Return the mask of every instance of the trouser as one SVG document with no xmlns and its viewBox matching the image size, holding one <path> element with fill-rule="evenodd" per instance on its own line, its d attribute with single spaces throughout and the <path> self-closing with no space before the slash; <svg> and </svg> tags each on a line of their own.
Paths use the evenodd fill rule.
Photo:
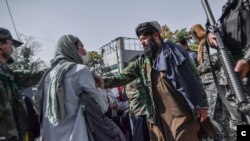
<svg viewBox="0 0 250 141">
<path fill-rule="evenodd" d="M 123 134 L 127 135 L 126 136 L 126 140 L 129 141 L 149 141 L 149 131 L 147 123 L 146 115 L 142 115 L 136 116 L 132 114 L 127 114 L 127 115 L 122 117 L 121 120 L 124 128 L 126 128 L 127 132 Z"/>
<path fill-rule="evenodd" d="M 152 76 L 153 82 L 153 96 L 155 107 L 156 120 L 156 124 L 150 126 L 151 140 L 156 141 L 198 141 L 197 132 L 199 129 L 199 125 L 197 121 L 196 121 L 190 108 L 182 94 L 178 93 L 175 91 L 173 89 L 167 81 L 164 73 L 160 72 L 153 71 L 153 78 Z"/>
</svg>

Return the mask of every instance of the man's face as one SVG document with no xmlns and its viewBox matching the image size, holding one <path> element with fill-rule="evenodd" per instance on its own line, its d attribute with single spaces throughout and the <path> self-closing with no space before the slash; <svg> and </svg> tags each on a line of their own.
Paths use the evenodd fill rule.
<svg viewBox="0 0 250 141">
<path fill-rule="evenodd" d="M 153 38 L 152 40 L 152 36 L 148 35 L 141 35 L 140 34 L 139 39 L 143 46 L 144 50 L 148 48 L 149 47 L 149 43 L 152 42 Z"/>
<path fill-rule="evenodd" d="M 150 58 L 152 58 L 154 54 L 157 49 L 157 45 L 155 41 L 152 36 L 146 35 L 141 35 L 140 34 L 139 39 L 143 46 L 145 55 L 146 55 Z"/>
<path fill-rule="evenodd" d="M 2 44 L 4 43 L 0 43 L 0 46 L 1 54 L 4 58 L 8 60 L 9 59 L 11 54 L 12 54 L 13 50 L 13 41 L 11 40 L 7 40 L 6 43 Z"/>
</svg>

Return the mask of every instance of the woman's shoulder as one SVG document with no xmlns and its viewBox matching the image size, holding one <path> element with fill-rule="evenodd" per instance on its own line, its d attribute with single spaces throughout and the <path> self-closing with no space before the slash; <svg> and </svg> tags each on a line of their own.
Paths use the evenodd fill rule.
<svg viewBox="0 0 250 141">
<path fill-rule="evenodd" d="M 86 65 L 79 64 L 75 64 L 67 73 L 66 76 L 82 76 L 82 75 L 91 73 L 89 69 Z"/>
</svg>

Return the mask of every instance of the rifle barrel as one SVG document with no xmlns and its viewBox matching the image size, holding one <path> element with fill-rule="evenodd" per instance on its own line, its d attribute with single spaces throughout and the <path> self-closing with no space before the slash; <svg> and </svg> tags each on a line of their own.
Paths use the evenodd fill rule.
<svg viewBox="0 0 250 141">
<path fill-rule="evenodd" d="M 214 24 L 216 23 L 212 13 L 209 5 L 207 1 L 208 0 L 201 0 L 202 4 L 208 19 L 210 25 L 212 26 L 216 25 Z"/>
</svg>

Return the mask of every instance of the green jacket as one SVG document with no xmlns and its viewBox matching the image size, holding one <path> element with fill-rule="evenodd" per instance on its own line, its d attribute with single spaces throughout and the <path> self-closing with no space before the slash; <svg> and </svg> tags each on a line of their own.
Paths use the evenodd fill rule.
<svg viewBox="0 0 250 141">
<path fill-rule="evenodd" d="M 129 103 L 129 109 L 130 113 L 134 114 L 135 116 L 146 115 L 146 116 L 148 119 L 152 119 L 153 117 L 152 115 L 153 109 L 151 100 L 148 94 L 148 90 L 146 86 L 140 82 L 139 78 L 126 85 L 125 93 L 128 99 Z"/>
<path fill-rule="evenodd" d="M 24 71 L 12 72 L 7 65 L 0 63 L 0 138 L 7 138 L 5 139 L 14 138 L 19 138 L 19 136 L 21 136 L 26 132 L 28 128 L 27 113 L 25 104 L 21 94 L 19 92 L 19 88 L 22 87 L 28 87 L 38 83 L 43 73 L 44 72 L 33 73 L 29 71 Z"/>
<path fill-rule="evenodd" d="M 140 81 L 142 85 L 145 89 L 149 95 L 147 96 L 148 100 L 142 101 L 144 102 L 143 105 L 145 105 L 147 107 L 152 107 L 147 109 L 152 109 L 151 111 L 147 111 L 147 117 L 150 119 L 154 119 L 153 114 L 154 116 L 154 105 L 152 92 L 151 81 L 151 72 L 152 68 L 151 67 L 151 63 L 149 58 L 145 58 L 145 56 L 142 56 L 130 63 L 129 64 L 122 72 L 122 73 L 114 75 L 115 76 L 105 77 L 104 76 L 105 86 L 106 88 L 110 88 L 122 85 L 125 85 L 131 82 L 137 78 L 140 78 Z"/>
</svg>

